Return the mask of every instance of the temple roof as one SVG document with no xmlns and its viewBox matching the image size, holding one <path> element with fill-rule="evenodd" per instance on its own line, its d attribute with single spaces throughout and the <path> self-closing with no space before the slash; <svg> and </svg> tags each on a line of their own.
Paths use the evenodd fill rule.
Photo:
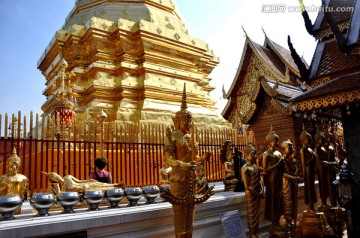
<svg viewBox="0 0 360 238">
<path fill-rule="evenodd" d="M 351 7 L 355 7 L 354 6 L 356 0 L 325 0 L 325 5 L 323 10 L 318 12 L 319 13 L 314 24 L 314 29 L 313 27 L 314 32 L 323 30 L 329 27 L 325 16 L 324 15 L 324 11 L 330 11 L 332 16 L 333 17 L 336 24 L 340 24 L 342 23 L 350 20 L 352 16 L 354 11 L 350 11 Z"/>
<path fill-rule="evenodd" d="M 333 73 L 341 73 L 342 71 L 349 70 L 360 67 L 360 55 L 346 55 L 340 51 L 340 50 L 335 39 L 330 39 L 330 40 L 319 42 L 316 48 L 310 69 L 310 73 L 309 77 L 310 79 L 322 77 L 326 76 Z"/>
<path fill-rule="evenodd" d="M 286 49 L 270 39 L 266 36 L 264 46 L 269 47 L 270 47 L 277 56 L 279 58 L 280 58 L 283 63 L 287 64 L 291 68 L 293 73 L 298 74 L 299 72 L 298 66 L 296 64 L 293 59 L 289 50 L 287 49 Z M 309 66 L 305 60 L 303 58 L 303 62 L 306 66 L 308 68 Z"/>
<path fill-rule="evenodd" d="M 304 111 L 337 106 L 346 105 L 353 102 L 360 102 L 360 72 L 358 72 L 353 74 L 340 77 L 323 84 L 322 85 L 289 100 L 296 106 L 298 110 Z"/>
<path fill-rule="evenodd" d="M 261 87 L 264 92 L 271 97 L 275 106 L 285 113 L 289 113 L 288 100 L 301 94 L 302 90 L 299 84 L 294 79 L 299 77 L 299 73 L 289 51 L 272 41 L 267 36 L 263 47 L 247 37 L 244 47 L 242 57 L 236 75 L 228 92 L 225 97 L 229 100 L 222 114 L 227 120 L 234 109 L 241 111 L 240 119 L 243 123 L 247 123 L 251 118 L 255 112 L 257 106 L 255 102 L 259 94 Z M 289 71 L 294 72 L 290 78 Z"/>
<path fill-rule="evenodd" d="M 301 88 L 297 87 L 287 84 L 279 82 L 276 82 L 267 78 L 268 77 L 264 77 L 264 80 L 268 86 L 272 88 L 276 87 L 276 89 L 273 89 L 277 94 L 280 97 L 288 99 L 299 96 L 299 95 L 303 94 L 303 92 Z"/>
<path fill-rule="evenodd" d="M 281 77 L 283 80 L 280 81 L 288 81 L 290 84 L 287 69 L 290 65 L 291 70 L 295 75 L 299 77 L 299 73 L 297 67 L 292 58 L 290 51 L 279 45 L 271 40 L 266 36 L 265 39 L 264 46 L 262 46 L 253 41 L 247 36 L 246 39 L 241 59 L 238 67 L 237 68 L 237 72 L 230 88 L 225 98 L 229 98 L 232 92 L 237 90 L 237 86 L 240 85 L 236 82 L 246 73 L 246 69 L 249 62 L 250 56 L 252 53 L 259 57 L 256 57 L 267 66 L 273 74 L 276 74 L 277 78 Z M 304 59 L 304 63 L 308 66 L 308 65 Z"/>
</svg>

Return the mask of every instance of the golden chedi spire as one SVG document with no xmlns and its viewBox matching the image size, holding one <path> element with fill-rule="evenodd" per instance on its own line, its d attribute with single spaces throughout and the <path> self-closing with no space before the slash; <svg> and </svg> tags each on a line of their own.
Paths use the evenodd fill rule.
<svg viewBox="0 0 360 238">
<path fill-rule="evenodd" d="M 210 98 L 210 93 L 214 88 L 209 84 L 211 80 L 208 76 L 219 61 L 205 42 L 189 34 L 182 19 L 176 11 L 174 3 L 170 0 L 157 1 L 153 0 L 142 1 L 108 0 L 78 0 L 67 18 L 63 27 L 57 31 L 53 39 L 38 62 L 38 67 L 45 76 L 47 88 L 43 91 L 48 100 L 42 106 L 45 116 L 50 114 L 52 110 L 53 93 L 61 84 L 61 79 L 57 74 L 61 69 L 59 62 L 64 58 L 68 64 L 67 72 L 74 74 L 71 79 L 76 81 L 73 91 L 76 95 L 77 105 L 74 110 L 78 113 L 80 107 L 85 109 L 91 116 L 95 116 L 99 109 L 103 108 L 109 116 L 109 120 L 114 120 L 118 122 L 169 124 L 173 115 L 182 96 L 182 85 L 186 82 L 187 90 L 187 105 L 190 111 L 194 112 L 194 120 L 198 126 L 213 124 L 224 125 L 223 121 L 217 117 L 214 106 L 216 102 Z"/>
</svg>

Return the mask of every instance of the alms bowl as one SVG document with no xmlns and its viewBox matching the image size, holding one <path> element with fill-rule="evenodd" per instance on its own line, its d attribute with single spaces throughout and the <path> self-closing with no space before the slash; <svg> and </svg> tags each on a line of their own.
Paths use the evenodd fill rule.
<svg viewBox="0 0 360 238">
<path fill-rule="evenodd" d="M 125 194 L 123 189 L 119 188 L 113 188 L 115 189 L 110 189 L 106 191 L 106 198 L 109 203 L 111 208 L 115 208 L 118 207 L 119 202 L 124 198 L 124 194 Z"/>
<path fill-rule="evenodd" d="M 1 218 L 4 220 L 10 220 L 14 218 L 13 215 L 22 205 L 23 202 L 20 196 L 18 195 L 8 195 L 4 196 L 0 196 L 0 210 Z"/>
<path fill-rule="evenodd" d="M 60 192 L 57 198 L 57 203 L 64 208 L 64 213 L 73 213 L 73 208 L 80 200 L 80 195 L 77 193 L 79 192 Z"/>
<path fill-rule="evenodd" d="M 100 190 L 86 190 L 84 194 L 84 198 L 85 202 L 89 205 L 90 210 L 99 210 L 98 205 L 99 207 L 99 203 L 100 204 L 104 197 L 104 192 Z"/>
<path fill-rule="evenodd" d="M 53 194 L 47 193 L 34 193 L 30 200 L 30 205 L 38 211 L 38 215 L 41 216 L 47 216 L 48 214 L 48 210 L 54 205 L 55 201 L 55 197 Z"/>
</svg>

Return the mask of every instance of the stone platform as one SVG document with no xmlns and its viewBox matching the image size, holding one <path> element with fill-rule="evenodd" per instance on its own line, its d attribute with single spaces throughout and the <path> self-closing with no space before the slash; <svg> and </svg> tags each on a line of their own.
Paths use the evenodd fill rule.
<svg viewBox="0 0 360 238">
<path fill-rule="evenodd" d="M 31 213 L 32 208 L 27 202 L 22 206 L 23 215 L 15 215 L 16 219 L 9 221 L 0 221 L 0 237 L 12 238 L 33 237 L 101 237 L 174 237 L 173 230 L 173 213 L 171 203 L 165 202 L 160 198 L 156 199 L 157 204 L 145 204 L 146 200 L 142 198 L 137 207 L 128 207 L 126 203 L 121 203 L 119 208 L 111 209 L 101 206 L 99 211 L 89 211 L 86 209 L 75 209 L 75 213 L 71 214 L 62 214 L 59 212 L 53 212 L 47 217 L 38 217 Z M 196 206 L 193 237 L 212 237 L 217 238 L 226 237 L 224 229 L 220 220 L 219 214 L 225 212 L 239 209 L 243 228 L 247 231 L 246 211 L 245 196 L 244 192 L 224 192 L 224 187 L 222 183 L 215 183 L 215 194 L 206 202 Z M 260 225 L 260 229 L 265 235 L 270 224 L 261 217 Z M 299 190 L 299 204 L 303 204 L 303 190 L 301 186 Z M 264 205 L 264 200 L 262 200 L 261 207 L 261 212 L 263 215 Z M 302 211 L 301 206 L 298 211 Z"/>
</svg>

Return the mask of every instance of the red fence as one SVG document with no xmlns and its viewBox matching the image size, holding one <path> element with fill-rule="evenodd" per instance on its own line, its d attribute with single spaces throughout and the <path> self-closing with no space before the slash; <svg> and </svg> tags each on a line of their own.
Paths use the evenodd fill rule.
<svg viewBox="0 0 360 238">
<path fill-rule="evenodd" d="M 10 119 L 7 114 L 3 118 L 0 114 L 0 175 L 6 172 L 6 159 L 11 153 L 13 147 L 17 147 L 17 152 L 22 161 L 20 172 L 29 178 L 31 192 L 37 192 L 46 190 L 48 186 L 48 181 L 41 171 L 48 172 L 55 172 L 62 176 L 70 174 L 81 180 L 88 179 L 90 174 L 94 169 L 94 159 L 101 155 L 100 148 L 101 128 L 98 121 L 77 121 L 65 130 L 59 131 L 54 122 L 51 118 L 40 118 L 38 114 L 34 117 L 31 112 L 28 122 L 24 116 L 22 121 L 20 111 L 16 118 L 13 114 Z M 113 121 L 103 123 L 104 155 L 108 160 L 107 170 L 111 172 L 115 183 L 123 181 L 127 187 L 159 184 L 159 169 L 163 167 L 164 145 L 164 139 L 166 132 L 166 125 L 135 124 L 128 122 Z M 219 158 L 221 146 L 226 140 L 231 140 L 235 146 L 242 150 L 246 140 L 238 131 L 230 128 L 212 129 L 198 129 L 195 124 L 195 139 L 199 144 L 199 154 L 203 155 L 207 152 L 213 152 L 210 161 L 205 163 L 204 167 L 206 176 L 210 182 L 224 180 L 224 168 Z"/>
</svg>

